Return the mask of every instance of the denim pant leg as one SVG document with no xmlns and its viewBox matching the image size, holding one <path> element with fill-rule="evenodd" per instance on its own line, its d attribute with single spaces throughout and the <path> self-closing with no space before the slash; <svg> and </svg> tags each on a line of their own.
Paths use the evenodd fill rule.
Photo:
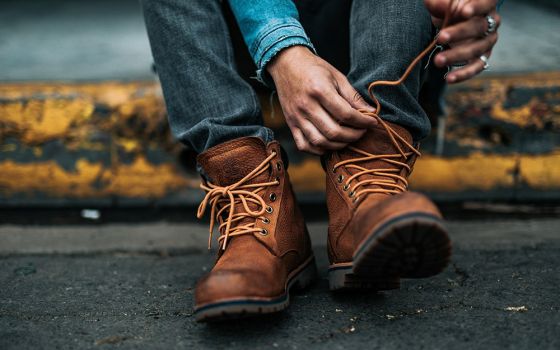
<svg viewBox="0 0 560 350">
<path fill-rule="evenodd" d="M 219 0 L 142 0 L 142 6 L 156 68 L 160 78 L 169 117 L 170 126 L 174 135 L 187 146 L 200 153 L 211 147 L 235 138 L 249 136 L 257 136 L 268 142 L 273 139 L 273 131 L 264 127 L 259 102 L 254 90 L 237 72 L 229 28 L 224 16 L 224 2 Z"/>
<path fill-rule="evenodd" d="M 391 0 L 353 0 L 351 11 L 350 26 L 350 69 L 348 77 L 353 85 L 369 103 L 372 103 L 367 91 L 368 84 L 377 80 L 398 80 L 412 60 L 430 43 L 434 34 L 430 16 L 424 5 L 422 0 L 395 1 Z M 418 64 L 404 83 L 398 86 L 382 87 L 376 87 L 373 92 L 379 100 L 382 107 L 380 116 L 384 119 L 406 127 L 412 134 L 416 142 L 424 138 L 430 133 L 430 122 L 418 101 L 418 97 L 425 73 L 424 67 L 426 60 Z"/>
</svg>

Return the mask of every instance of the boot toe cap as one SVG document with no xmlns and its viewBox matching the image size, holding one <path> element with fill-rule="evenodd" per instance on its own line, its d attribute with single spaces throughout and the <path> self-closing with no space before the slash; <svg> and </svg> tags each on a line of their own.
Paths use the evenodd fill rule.
<svg viewBox="0 0 560 350">
<path fill-rule="evenodd" d="M 257 299 L 269 299 L 280 296 L 284 291 L 284 286 L 278 281 L 273 279 L 258 271 L 252 270 L 220 270 L 218 271 L 213 271 L 204 277 L 198 282 L 195 293 L 195 307 L 200 307 L 208 304 L 217 303 L 230 300 Z"/>
</svg>

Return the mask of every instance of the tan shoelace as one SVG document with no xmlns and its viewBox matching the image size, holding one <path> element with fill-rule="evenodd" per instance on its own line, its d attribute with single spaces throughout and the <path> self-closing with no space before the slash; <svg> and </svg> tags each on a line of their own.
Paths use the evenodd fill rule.
<svg viewBox="0 0 560 350">
<path fill-rule="evenodd" d="M 356 202 L 362 194 L 371 193 L 397 194 L 406 191 L 409 183 L 405 177 L 399 175 L 405 167 L 409 173 L 413 170 L 406 162 L 407 158 L 414 154 L 420 156 L 420 152 L 403 138 L 380 118 L 372 113 L 369 114 L 377 118 L 379 122 L 385 129 L 399 153 L 395 154 L 387 154 L 375 155 L 355 147 L 349 145 L 348 149 L 363 156 L 361 157 L 344 160 L 337 163 L 333 166 L 333 171 L 342 166 L 346 168 L 356 169 L 359 171 L 348 177 L 342 190 L 348 190 L 352 181 L 367 173 L 378 178 L 373 178 L 365 179 L 356 183 L 350 190 L 349 195 Z M 381 168 L 373 169 L 368 169 L 354 163 L 366 162 L 372 160 L 380 160 L 398 166 L 393 169 L 385 169 Z M 405 152 L 398 143 L 397 139 L 410 149 L 410 152 Z M 360 187 L 369 185 L 377 186 L 377 188 L 365 188 L 358 190 L 359 186 Z M 403 185 L 398 185 L 398 180 L 402 181 Z M 339 183 L 344 178 L 339 176 Z M 402 158 L 405 162 L 400 161 Z"/>
<path fill-rule="evenodd" d="M 233 224 L 249 217 L 257 219 L 268 220 L 264 215 L 268 207 L 259 192 L 270 186 L 278 185 L 280 183 L 278 179 L 269 182 L 261 183 L 253 183 L 247 184 L 247 182 L 257 177 L 268 170 L 271 166 L 270 162 L 277 154 L 274 152 L 252 171 L 243 178 L 237 182 L 228 186 L 218 186 L 209 182 L 203 183 L 199 186 L 207 192 L 198 209 L 197 217 L 200 219 L 204 214 L 208 205 L 211 205 L 209 236 L 208 247 L 210 249 L 213 236 L 215 222 L 215 218 L 218 218 L 220 236 L 217 238 L 223 251 L 226 247 L 229 237 L 258 232 L 259 233 L 267 233 L 266 230 L 255 227 L 255 221 L 244 225 L 235 225 Z M 244 211 L 235 213 L 235 209 L 237 204 L 242 204 Z M 249 203 L 256 204 L 257 210 L 251 210 Z M 223 218 L 227 211 L 227 219 Z"/>
<path fill-rule="evenodd" d="M 354 198 L 355 203 L 361 195 L 368 193 L 373 193 L 396 194 L 407 191 L 408 183 L 407 179 L 399 174 L 406 168 L 409 174 L 413 169 L 405 162 L 411 156 L 415 154 L 420 157 L 421 154 L 414 146 L 409 143 L 388 125 L 379 116 L 381 109 L 381 105 L 379 101 L 373 93 L 373 89 L 377 86 L 396 86 L 403 83 L 417 64 L 429 53 L 437 46 L 437 35 L 433 40 L 409 65 L 403 74 L 398 80 L 392 81 L 387 81 L 383 80 L 372 82 L 368 87 L 368 92 L 376 107 L 374 112 L 363 109 L 359 110 L 363 114 L 376 118 L 389 135 L 394 146 L 398 149 L 399 153 L 393 154 L 375 155 L 355 147 L 349 145 L 349 149 L 363 156 L 338 162 L 333 166 L 333 171 L 342 166 L 359 170 L 359 171 L 349 177 L 343 187 L 343 190 L 348 190 L 352 181 L 362 175 L 369 174 L 383 178 L 366 179 L 358 182 L 350 189 L 349 196 Z M 394 169 L 368 169 L 354 163 L 364 162 L 377 159 L 398 166 Z M 452 13 L 457 10 L 458 6 L 456 1 L 451 1 L 447 9 L 441 28 L 445 28 L 449 22 Z M 377 188 L 366 188 L 358 190 L 359 187 L 369 185 L 377 186 Z M 402 142 L 410 151 L 405 152 L 398 141 Z M 402 181 L 403 185 L 398 185 L 398 180 Z M 339 177 L 339 183 L 344 178 Z M 404 160 L 399 162 L 398 158 Z"/>
</svg>

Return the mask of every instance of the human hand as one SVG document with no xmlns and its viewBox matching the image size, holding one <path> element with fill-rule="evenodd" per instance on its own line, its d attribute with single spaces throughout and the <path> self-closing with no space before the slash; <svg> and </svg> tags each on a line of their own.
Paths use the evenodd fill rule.
<svg viewBox="0 0 560 350">
<path fill-rule="evenodd" d="M 462 63 L 467 63 L 462 67 L 452 71 L 446 77 L 447 83 L 457 83 L 469 79 L 483 71 L 485 64 L 480 57 L 483 56 L 490 57 L 492 50 L 498 39 L 498 32 L 487 33 L 488 27 L 487 16 L 491 16 L 496 22 L 496 29 L 502 20 L 496 11 L 497 0 L 456 0 L 458 7 L 453 11 L 448 25 L 439 32 L 438 44 L 448 44 L 451 48 L 436 55 L 434 59 L 435 65 L 441 67 Z M 431 14 L 433 23 L 437 26 L 441 25 L 443 18 L 451 0 L 424 0 L 426 7 Z"/>
<path fill-rule="evenodd" d="M 287 124 L 291 131 L 298 149 L 304 151 L 320 155 L 329 150 L 338 150 L 359 139 L 370 128 L 378 124 L 375 119 L 359 112 L 358 108 L 374 112 L 374 107 L 369 106 L 352 86 L 341 72 L 303 46 L 293 46 L 281 51 L 267 67 L 267 69 L 275 83 L 279 99 Z"/>
</svg>

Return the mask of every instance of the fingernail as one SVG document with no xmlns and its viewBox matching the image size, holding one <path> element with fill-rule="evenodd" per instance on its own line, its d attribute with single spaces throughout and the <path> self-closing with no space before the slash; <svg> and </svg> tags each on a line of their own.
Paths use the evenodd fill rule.
<svg viewBox="0 0 560 350">
<path fill-rule="evenodd" d="M 473 9 L 472 5 L 466 5 L 463 11 L 463 14 L 468 17 L 472 16 L 474 12 L 474 7 Z"/>
<path fill-rule="evenodd" d="M 454 82 L 456 79 L 456 77 L 454 76 L 448 76 L 447 81 L 450 83 Z"/>
<path fill-rule="evenodd" d="M 440 64 L 441 65 L 445 65 L 447 62 L 447 58 L 444 56 L 440 55 L 438 56 L 438 60 Z"/>
<path fill-rule="evenodd" d="M 447 43 L 449 41 L 450 37 L 448 33 L 446 32 L 441 32 L 439 36 L 439 42 L 442 43 Z"/>
</svg>

